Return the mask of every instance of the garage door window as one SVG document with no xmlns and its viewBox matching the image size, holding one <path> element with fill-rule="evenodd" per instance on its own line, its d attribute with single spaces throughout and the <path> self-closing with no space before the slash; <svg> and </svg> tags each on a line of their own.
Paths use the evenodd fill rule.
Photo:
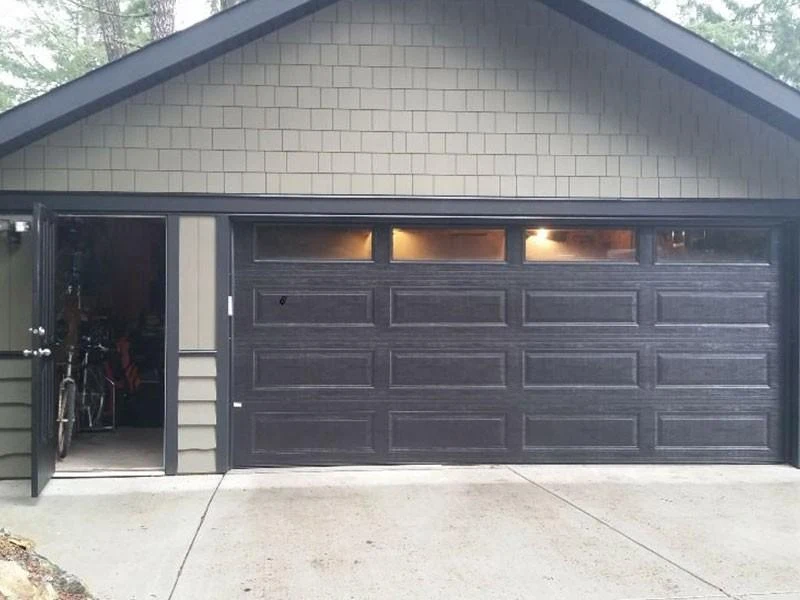
<svg viewBox="0 0 800 600">
<path fill-rule="evenodd" d="M 622 262 L 636 262 L 636 234 L 634 229 L 611 229 L 599 228 L 565 229 L 531 228 L 526 230 L 525 256 L 527 262 L 609 261 Z"/>
<path fill-rule="evenodd" d="M 505 260 L 505 229 L 469 228 L 394 228 L 392 232 L 392 256 L 394 261 L 465 262 L 501 262 Z"/>
<path fill-rule="evenodd" d="M 767 228 L 702 228 L 680 229 L 665 228 L 657 230 L 656 238 L 656 254 L 658 262 L 693 263 L 769 263 L 770 235 Z"/>
<path fill-rule="evenodd" d="M 285 226 L 257 225 L 255 229 L 254 244 L 254 256 L 256 261 L 372 261 L 372 232 L 370 228 L 351 227 Z"/>
</svg>

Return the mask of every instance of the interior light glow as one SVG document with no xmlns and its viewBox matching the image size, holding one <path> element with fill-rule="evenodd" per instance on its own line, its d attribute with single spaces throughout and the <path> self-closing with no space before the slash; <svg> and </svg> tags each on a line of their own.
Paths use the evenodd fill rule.
<svg viewBox="0 0 800 600">
<path fill-rule="evenodd" d="M 550 236 L 550 230 L 544 228 L 540 228 L 536 230 L 535 237 L 539 241 L 544 241 L 549 240 Z"/>
</svg>

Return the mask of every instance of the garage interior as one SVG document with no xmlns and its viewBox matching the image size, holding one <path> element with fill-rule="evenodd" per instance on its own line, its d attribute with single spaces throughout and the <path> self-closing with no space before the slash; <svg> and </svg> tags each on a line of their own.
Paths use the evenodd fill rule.
<svg viewBox="0 0 800 600">
<path fill-rule="evenodd" d="M 56 347 L 57 383 L 64 377 L 69 346 L 76 348 L 72 360 L 74 377 L 77 383 L 77 414 L 75 434 L 68 455 L 57 462 L 56 474 L 119 471 L 162 470 L 164 464 L 165 364 L 165 292 L 166 288 L 165 225 L 163 218 L 64 217 L 58 220 L 55 293 L 56 303 Z"/>
<path fill-rule="evenodd" d="M 668 462 L 766 463 L 786 461 L 780 252 L 781 238 L 778 227 L 684 222 L 603 226 L 554 223 L 436 225 L 415 223 L 360 223 L 343 225 L 241 221 L 234 224 L 233 398 L 241 405 L 233 411 L 233 465 L 239 467 L 291 464 L 538 462 Z"/>
</svg>

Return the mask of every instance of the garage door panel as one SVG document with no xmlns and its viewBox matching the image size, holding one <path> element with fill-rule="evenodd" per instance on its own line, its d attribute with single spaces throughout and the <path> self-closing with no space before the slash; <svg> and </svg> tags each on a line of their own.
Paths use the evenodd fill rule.
<svg viewBox="0 0 800 600">
<path fill-rule="evenodd" d="M 429 352 L 391 351 L 390 356 L 390 374 L 389 387 L 433 388 L 503 388 L 507 386 L 507 358 L 505 352 L 491 352 L 445 351 Z"/>
<path fill-rule="evenodd" d="M 568 415 L 526 414 L 524 418 L 524 450 L 528 451 L 542 449 L 577 449 L 581 448 L 604 449 L 602 448 L 639 450 L 639 414 Z"/>
<path fill-rule="evenodd" d="M 454 452 L 508 451 L 508 416 L 504 413 L 425 412 L 423 411 L 389 411 L 389 452 L 435 452 L 439 451 Z"/>
<path fill-rule="evenodd" d="M 715 325 L 738 326 L 770 326 L 770 294 L 766 291 L 746 292 L 726 291 L 710 292 L 688 291 L 664 291 L 660 290 L 656 292 L 657 304 L 657 325 Z"/>
<path fill-rule="evenodd" d="M 628 291 L 582 290 L 575 291 L 565 290 L 526 290 L 524 302 L 525 312 L 523 322 L 527 325 L 543 325 L 563 327 L 593 325 L 638 325 L 638 292 L 634 290 Z"/>
<path fill-rule="evenodd" d="M 391 297 L 390 317 L 392 326 L 507 326 L 507 292 L 503 290 L 479 289 L 443 289 L 439 288 L 413 289 L 392 287 L 390 291 Z"/>
<path fill-rule="evenodd" d="M 375 322 L 373 290 L 326 290 L 322 289 L 308 290 L 288 288 L 281 289 L 254 289 L 253 309 L 253 323 L 257 326 L 373 326 Z"/>
<path fill-rule="evenodd" d="M 322 387 L 348 388 L 353 387 L 373 387 L 374 363 L 374 354 L 370 351 L 353 351 L 348 349 L 292 350 L 273 350 L 255 350 L 253 358 L 253 388 L 258 390 L 291 387 L 309 388 Z"/>
<path fill-rule="evenodd" d="M 375 452 L 375 412 L 334 412 L 322 413 L 257 411 L 249 413 L 250 431 L 249 450 L 253 455 L 266 454 L 337 454 L 346 453 L 371 454 Z"/>
<path fill-rule="evenodd" d="M 737 387 L 762 388 L 770 386 L 768 353 L 764 352 L 754 353 L 672 353 L 662 352 L 657 355 L 656 386 L 661 387 Z"/>
<path fill-rule="evenodd" d="M 573 352 L 555 352 L 527 351 L 524 355 L 524 387 L 529 388 L 547 387 L 572 388 L 599 387 L 637 387 L 639 379 L 638 369 L 639 355 L 635 352 L 618 353 L 593 349 L 589 351 Z"/>
<path fill-rule="evenodd" d="M 771 450 L 770 419 L 769 413 L 688 413 L 663 412 L 656 415 L 657 423 L 656 447 L 660 449 L 665 448 L 671 449 L 682 448 L 690 449 L 713 448 L 751 448 L 765 450 Z"/>
</svg>

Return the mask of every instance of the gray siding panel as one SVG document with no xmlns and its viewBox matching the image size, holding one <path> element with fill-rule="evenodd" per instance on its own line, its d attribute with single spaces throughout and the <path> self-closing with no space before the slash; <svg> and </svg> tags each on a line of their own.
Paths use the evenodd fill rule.
<svg viewBox="0 0 800 600">
<path fill-rule="evenodd" d="M 31 449 L 31 412 L 30 361 L 17 359 L 0 359 L 0 479 L 9 478 L 21 478 L 29 476 L 31 463 L 30 455 Z"/>
<path fill-rule="evenodd" d="M 17 351 L 26 347 L 30 340 L 30 335 L 26 329 L 31 326 L 33 258 L 32 235 L 23 233 L 21 245 L 13 248 L 7 244 L 4 236 L 0 245 L 0 351 Z"/>
</svg>

